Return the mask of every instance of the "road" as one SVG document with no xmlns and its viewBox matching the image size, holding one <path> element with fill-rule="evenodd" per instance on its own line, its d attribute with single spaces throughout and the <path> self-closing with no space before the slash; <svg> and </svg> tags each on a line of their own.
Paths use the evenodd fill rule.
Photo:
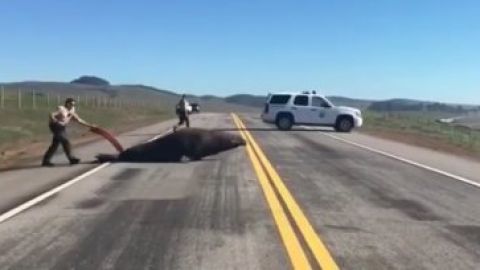
<svg viewBox="0 0 480 270">
<path fill-rule="evenodd" d="M 195 162 L 152 164 L 119 163 L 107 165 L 37 204 L 0 223 L 0 264 L 3 269 L 307 269 L 480 269 L 480 189 L 464 182 L 378 154 L 338 140 L 332 136 L 385 148 L 392 147 L 354 133 L 341 135 L 325 130 L 299 129 L 283 133 L 262 122 L 255 115 L 199 114 L 192 119 L 193 126 L 228 130 L 242 134 L 249 142 L 248 147 L 235 149 Z M 96 166 L 91 163 L 73 167 L 39 168 L 32 166 L 0 173 L 0 207 L 4 212 Z M 170 121 L 122 135 L 119 140 L 126 146 L 146 140 L 169 129 L 174 122 Z M 113 148 L 103 141 L 78 149 L 78 154 L 86 161 L 99 152 L 114 152 Z M 464 177 L 480 182 L 473 168 Z M 426 165 L 443 166 L 443 156 L 441 162 Z M 460 161 L 452 157 L 452 164 Z M 59 155 L 56 162 L 65 158 Z"/>
</svg>

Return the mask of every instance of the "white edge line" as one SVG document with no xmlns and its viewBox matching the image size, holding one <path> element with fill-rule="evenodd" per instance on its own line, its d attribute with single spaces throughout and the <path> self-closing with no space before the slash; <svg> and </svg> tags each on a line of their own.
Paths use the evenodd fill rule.
<svg viewBox="0 0 480 270">
<path fill-rule="evenodd" d="M 25 210 L 46 199 L 56 193 L 64 189 L 89 176 L 106 167 L 112 163 L 105 163 L 92 169 L 54 188 L 14 208 L 0 215 L 0 223 L 1 223 Z"/>
<path fill-rule="evenodd" d="M 478 188 L 480 188 L 480 183 L 442 170 L 426 165 L 392 154 L 379 150 L 357 143 L 338 137 L 334 135 L 322 133 L 324 135 L 330 137 L 334 139 L 366 150 L 403 162 L 423 169 L 428 170 L 447 177 L 469 184 Z"/>
<path fill-rule="evenodd" d="M 69 187 L 70 186 L 110 165 L 112 163 L 108 162 L 100 165 L 72 179 L 40 195 L 9 210 L 0 215 L 0 224 L 7 220 L 35 205 L 55 194 Z M 169 133 L 171 131 L 166 131 L 148 140 L 150 142 L 156 139 Z"/>
</svg>

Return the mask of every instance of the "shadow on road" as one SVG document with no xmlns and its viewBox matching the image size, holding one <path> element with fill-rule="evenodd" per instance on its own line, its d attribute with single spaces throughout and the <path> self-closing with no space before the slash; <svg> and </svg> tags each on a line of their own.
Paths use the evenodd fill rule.
<svg viewBox="0 0 480 270">
<path fill-rule="evenodd" d="M 8 172 L 25 170 L 29 170 L 43 168 L 47 168 L 37 164 L 31 164 L 29 165 L 20 165 L 9 167 L 4 168 L 0 168 L 0 173 L 4 172 Z M 142 164 L 149 164 L 170 163 L 179 163 L 177 164 L 196 162 L 215 162 L 219 160 L 220 159 L 214 158 L 204 158 L 204 159 L 196 161 L 185 160 L 177 162 L 122 162 L 118 161 L 113 163 L 121 163 Z M 64 163 L 62 164 L 55 164 L 55 166 L 50 168 L 51 169 L 68 167 L 75 166 Z M 100 164 L 102 163 L 97 160 L 89 160 L 91 161 L 87 161 L 79 163 L 80 164 L 86 164 L 84 165 L 93 164 Z"/>
<path fill-rule="evenodd" d="M 34 169 L 42 168 L 46 168 L 48 167 L 43 167 L 39 164 L 31 164 L 27 165 L 17 165 L 9 167 L 4 168 L 0 168 L 0 173 L 5 172 L 16 171 Z M 72 165 L 65 163 L 58 163 L 60 164 L 55 164 L 55 166 L 54 167 L 50 167 L 51 169 L 58 168 L 69 167 L 74 166 L 76 165 Z M 78 164 L 98 164 L 98 162 L 94 160 L 89 160 L 91 161 L 85 161 Z"/>
</svg>

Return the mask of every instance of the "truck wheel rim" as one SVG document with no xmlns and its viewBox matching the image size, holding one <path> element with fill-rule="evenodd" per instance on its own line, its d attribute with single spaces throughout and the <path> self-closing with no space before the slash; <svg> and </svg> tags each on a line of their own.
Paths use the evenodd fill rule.
<svg viewBox="0 0 480 270">
<path fill-rule="evenodd" d="M 280 121 L 280 126 L 283 128 L 287 128 L 289 126 L 290 122 L 288 119 L 284 118 L 283 117 Z"/>
<path fill-rule="evenodd" d="M 341 125 L 340 125 L 342 130 L 346 130 L 350 129 L 351 125 L 350 121 L 348 120 L 343 120 L 342 122 L 341 120 Z"/>
</svg>

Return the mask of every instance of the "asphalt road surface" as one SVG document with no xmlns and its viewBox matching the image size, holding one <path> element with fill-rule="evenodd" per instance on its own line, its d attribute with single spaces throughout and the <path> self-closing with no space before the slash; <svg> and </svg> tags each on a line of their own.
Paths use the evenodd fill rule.
<svg viewBox="0 0 480 270">
<path fill-rule="evenodd" d="M 331 135 L 381 148 L 380 142 L 354 133 L 340 135 L 327 130 L 300 129 L 282 133 L 270 125 L 262 123 L 256 115 L 200 114 L 193 117 L 192 126 L 238 132 L 248 140 L 248 147 L 239 148 L 194 162 L 151 164 L 117 163 L 104 165 L 91 172 L 98 165 L 88 164 L 42 168 L 32 165 L 0 173 L 0 221 L 0 269 L 310 269 L 480 269 L 480 189 L 470 184 L 372 152 L 338 140 Z M 119 140 L 127 147 L 167 131 L 175 122 L 169 121 L 121 135 Z M 92 160 L 96 153 L 115 151 L 108 143 L 101 141 L 75 150 L 84 161 Z M 72 179 L 77 181 L 29 207 L 17 208 L 23 203 Z M 426 151 L 413 149 L 408 153 L 414 161 L 424 162 Z M 450 172 L 443 155 L 442 162 L 436 164 L 434 154 L 429 165 Z M 474 168 L 462 176 L 477 182 Z M 60 153 L 55 159 L 58 164 L 66 161 Z M 451 165 L 462 161 L 452 157 Z M 83 178 L 75 177 L 89 171 Z M 4 213 L 14 213 L 6 219 Z"/>
</svg>

